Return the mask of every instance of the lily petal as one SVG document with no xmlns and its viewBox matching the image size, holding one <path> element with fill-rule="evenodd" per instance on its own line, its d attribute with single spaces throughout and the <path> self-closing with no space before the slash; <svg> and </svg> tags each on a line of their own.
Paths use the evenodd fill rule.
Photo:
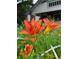
<svg viewBox="0 0 79 59">
<path fill-rule="evenodd" d="M 46 28 L 43 26 L 42 25 L 39 31 L 40 32 Z"/>
<path fill-rule="evenodd" d="M 25 30 L 23 30 L 19 33 L 22 34 L 30 34 Z"/>
<path fill-rule="evenodd" d="M 31 23 L 32 26 L 35 26 L 35 20 L 36 19 L 32 18 Z"/>
<path fill-rule="evenodd" d="M 42 21 L 43 20 L 39 20 L 36 24 L 36 29 L 39 30 L 40 30 L 41 25 Z"/>
<path fill-rule="evenodd" d="M 51 26 L 51 28 L 55 29 L 59 28 L 59 25 L 57 23 L 53 23 Z"/>
<path fill-rule="evenodd" d="M 24 20 L 24 24 L 27 30 L 30 30 L 31 28 L 30 23 L 26 20 Z"/>
<path fill-rule="evenodd" d="M 42 20 L 44 21 L 47 26 L 50 22 L 48 19 L 49 18 L 46 18 Z"/>
<path fill-rule="evenodd" d="M 32 52 L 33 46 L 31 43 L 30 45 L 26 45 L 25 48 L 27 53 L 30 54 L 28 53 Z"/>
</svg>

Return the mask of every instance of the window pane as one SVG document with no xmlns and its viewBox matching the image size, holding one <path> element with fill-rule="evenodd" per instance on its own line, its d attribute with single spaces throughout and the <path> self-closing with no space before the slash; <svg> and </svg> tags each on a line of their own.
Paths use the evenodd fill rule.
<svg viewBox="0 0 79 59">
<path fill-rule="evenodd" d="M 61 1 L 59 1 L 59 4 L 61 4 Z"/>
<path fill-rule="evenodd" d="M 53 3 L 56 5 L 56 2 Z"/>
</svg>

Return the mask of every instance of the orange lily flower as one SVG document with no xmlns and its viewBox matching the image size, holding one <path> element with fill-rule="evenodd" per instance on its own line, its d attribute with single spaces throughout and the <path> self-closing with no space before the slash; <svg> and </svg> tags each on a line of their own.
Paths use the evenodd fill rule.
<svg viewBox="0 0 79 59">
<path fill-rule="evenodd" d="M 32 52 L 33 46 L 31 45 L 26 45 L 25 47 L 25 51 L 20 53 L 22 56 L 28 55 L 29 54 Z"/>
<path fill-rule="evenodd" d="M 41 32 L 44 28 L 45 27 L 40 24 L 42 24 L 42 20 L 40 20 L 36 22 L 34 18 L 32 18 L 31 22 L 29 22 L 26 20 L 24 20 L 25 29 L 24 29 L 19 33 L 22 34 L 29 34 L 34 35 Z"/>
<path fill-rule="evenodd" d="M 45 32 L 50 32 L 52 30 L 59 28 L 59 24 L 58 24 L 54 22 L 49 21 L 49 19 L 47 18 L 45 18 L 44 21 L 47 26 L 45 30 Z"/>
</svg>

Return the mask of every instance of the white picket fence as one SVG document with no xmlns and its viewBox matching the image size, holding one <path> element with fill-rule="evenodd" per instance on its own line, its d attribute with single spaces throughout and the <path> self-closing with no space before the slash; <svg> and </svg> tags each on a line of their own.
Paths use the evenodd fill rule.
<svg viewBox="0 0 79 59">
<path fill-rule="evenodd" d="M 40 55 L 43 56 L 47 53 L 52 50 L 56 59 L 58 59 L 58 56 L 55 50 L 57 48 L 61 47 L 61 45 L 54 46 L 54 48 L 51 44 L 51 48 L 46 51 L 42 54 Z"/>
</svg>

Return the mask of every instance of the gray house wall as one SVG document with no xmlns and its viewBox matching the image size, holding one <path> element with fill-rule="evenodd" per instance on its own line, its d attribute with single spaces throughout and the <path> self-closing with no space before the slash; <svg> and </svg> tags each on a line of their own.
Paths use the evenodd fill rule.
<svg viewBox="0 0 79 59">
<path fill-rule="evenodd" d="M 38 0 L 38 1 L 34 7 L 30 10 L 31 12 L 31 15 L 30 14 L 27 14 L 30 16 L 26 17 L 29 19 L 30 22 L 31 16 L 32 14 L 33 16 L 34 15 L 36 20 L 37 20 L 41 17 L 36 15 L 38 14 L 49 12 L 53 12 L 56 11 L 61 10 L 61 4 L 60 4 L 53 6 L 49 6 L 49 3 L 52 3 L 58 1 L 62 1 L 60 0 Z"/>
<path fill-rule="evenodd" d="M 34 15 L 40 13 L 48 12 L 52 11 L 61 10 L 61 5 L 58 5 L 50 7 L 49 6 L 50 1 L 46 1 L 48 2 L 45 2 L 41 4 L 39 4 L 34 10 L 33 8 L 32 15 Z M 52 1 L 53 1 L 54 0 L 52 0 Z M 56 1 L 57 0 L 55 0 L 55 1 Z"/>
</svg>

